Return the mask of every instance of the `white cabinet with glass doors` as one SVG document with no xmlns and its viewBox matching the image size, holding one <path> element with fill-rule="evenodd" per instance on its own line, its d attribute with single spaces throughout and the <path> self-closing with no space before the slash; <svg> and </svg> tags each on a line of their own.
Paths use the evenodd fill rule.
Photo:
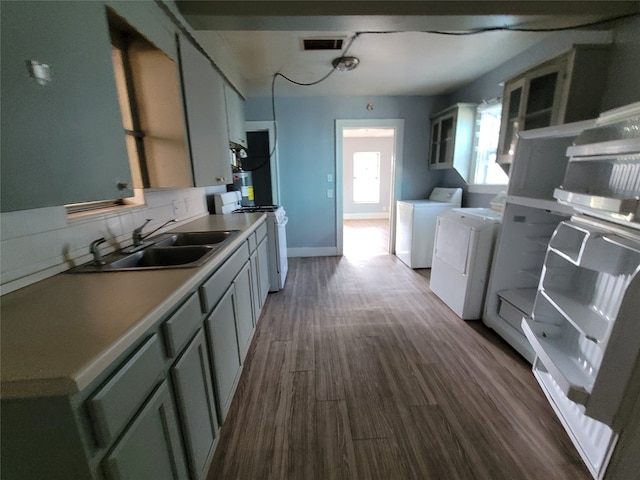
<svg viewBox="0 0 640 480">
<path fill-rule="evenodd" d="M 476 104 L 459 103 L 436 114 L 431 117 L 432 126 L 429 165 L 430 169 L 444 169 L 455 168 L 465 181 L 469 180 L 471 155 L 473 144 L 473 138 L 476 110 Z"/>
<path fill-rule="evenodd" d="M 571 50 L 514 77 L 505 82 L 503 98 L 503 105 L 498 152 L 498 161 L 507 172 L 512 162 L 518 136 L 518 132 L 589 119 L 597 117 L 600 111 L 600 99 L 604 90 L 607 72 L 609 50 L 606 45 L 575 45 Z"/>
</svg>

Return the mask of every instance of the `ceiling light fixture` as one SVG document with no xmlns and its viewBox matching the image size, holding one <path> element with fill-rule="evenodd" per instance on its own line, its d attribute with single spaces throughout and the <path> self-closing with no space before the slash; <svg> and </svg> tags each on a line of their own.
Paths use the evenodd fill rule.
<svg viewBox="0 0 640 480">
<path fill-rule="evenodd" d="M 341 57 L 335 58 L 332 62 L 333 67 L 337 70 L 342 71 L 349 71 L 355 69 L 358 65 L 360 61 L 357 57 L 349 56 L 345 56 Z"/>
</svg>

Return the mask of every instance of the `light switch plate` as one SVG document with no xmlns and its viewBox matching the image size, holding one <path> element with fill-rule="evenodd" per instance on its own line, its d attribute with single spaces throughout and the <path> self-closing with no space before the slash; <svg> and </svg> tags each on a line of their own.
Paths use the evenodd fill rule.
<svg viewBox="0 0 640 480">
<path fill-rule="evenodd" d="M 334 194 L 333 190 L 332 189 L 328 189 L 327 192 L 327 197 L 329 198 L 333 198 Z"/>
</svg>

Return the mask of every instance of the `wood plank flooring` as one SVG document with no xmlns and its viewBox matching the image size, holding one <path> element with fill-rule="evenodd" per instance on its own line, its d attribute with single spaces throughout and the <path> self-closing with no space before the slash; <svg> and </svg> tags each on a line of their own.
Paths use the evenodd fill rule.
<svg viewBox="0 0 640 480">
<path fill-rule="evenodd" d="M 485 479 L 492 480 L 587 479 L 591 478 L 532 375 L 529 364 L 480 322 L 463 322 L 429 290 L 429 271 L 413 271 L 393 256 L 379 252 L 365 258 L 357 247 L 350 256 L 345 242 L 345 257 L 292 258 L 285 289 L 269 296 L 248 355 L 233 403 L 224 425 L 208 479 Z"/>
</svg>

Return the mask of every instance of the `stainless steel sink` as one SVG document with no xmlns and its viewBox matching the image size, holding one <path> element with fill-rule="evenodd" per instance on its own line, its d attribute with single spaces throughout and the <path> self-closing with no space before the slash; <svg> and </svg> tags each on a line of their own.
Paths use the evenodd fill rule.
<svg viewBox="0 0 640 480">
<path fill-rule="evenodd" d="M 146 241 L 150 246 L 141 246 L 139 251 L 132 253 L 116 252 L 103 257 L 104 265 L 98 265 L 93 261 L 70 270 L 71 273 L 109 272 L 118 271 L 133 271 L 157 269 L 182 268 L 188 268 L 200 266 L 227 242 L 239 234 L 240 230 L 230 230 L 228 231 L 185 232 L 168 233 L 157 236 Z"/>
<path fill-rule="evenodd" d="M 167 247 L 170 246 L 182 246 L 205 245 L 218 245 L 236 236 L 241 231 L 235 230 L 228 231 L 216 231 L 194 232 L 186 232 L 170 233 L 162 235 L 150 240 L 157 246 Z"/>
<path fill-rule="evenodd" d="M 188 268 L 200 266 L 218 250 L 212 246 L 204 245 L 197 246 L 161 247 L 152 246 L 138 252 L 126 255 L 119 252 L 104 256 L 105 265 L 98 265 L 91 262 L 70 270 L 70 272 L 75 273 L 108 272 L 133 270 L 137 271 L 144 270 L 175 268 Z"/>
<path fill-rule="evenodd" d="M 157 247 L 153 246 L 141 251 L 126 256 L 120 259 L 107 263 L 107 266 L 112 269 L 172 267 L 187 267 L 196 266 L 204 262 L 214 251 L 213 247 L 205 246 L 190 246 L 178 248 L 170 247 Z"/>
</svg>

